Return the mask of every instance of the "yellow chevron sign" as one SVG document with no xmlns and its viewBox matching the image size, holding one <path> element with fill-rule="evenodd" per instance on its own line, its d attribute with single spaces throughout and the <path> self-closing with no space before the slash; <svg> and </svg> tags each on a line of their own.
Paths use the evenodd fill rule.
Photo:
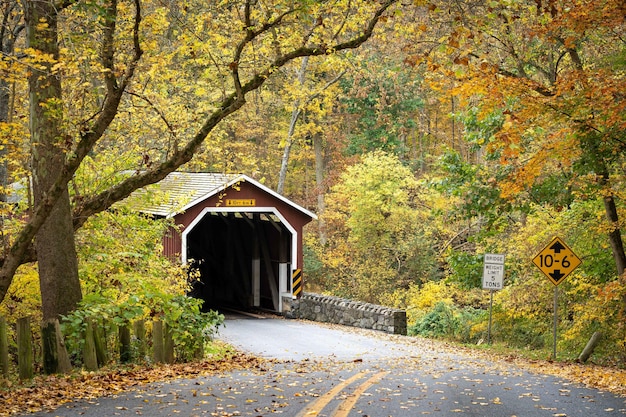
<svg viewBox="0 0 626 417">
<path fill-rule="evenodd" d="M 293 271 L 292 280 L 292 295 L 299 298 L 302 292 L 302 270 L 300 269 L 296 269 Z"/>
</svg>

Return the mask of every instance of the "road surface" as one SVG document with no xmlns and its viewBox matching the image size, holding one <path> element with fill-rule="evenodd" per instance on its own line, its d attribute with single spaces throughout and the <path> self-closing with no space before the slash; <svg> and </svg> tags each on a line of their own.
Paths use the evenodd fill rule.
<svg viewBox="0 0 626 417">
<path fill-rule="evenodd" d="M 108 416 L 215 416 L 354 417 L 474 416 L 487 417 L 573 417 L 626 416 L 626 398 L 584 387 L 556 377 L 529 373 L 504 362 L 479 358 L 426 340 L 386 335 L 379 333 L 284 319 L 229 315 L 219 337 L 243 350 L 270 359 L 265 370 L 244 371 L 143 386 L 123 394 L 91 401 L 79 401 L 65 405 L 51 413 L 39 413 L 36 417 L 63 416 L 103 417 Z"/>
</svg>

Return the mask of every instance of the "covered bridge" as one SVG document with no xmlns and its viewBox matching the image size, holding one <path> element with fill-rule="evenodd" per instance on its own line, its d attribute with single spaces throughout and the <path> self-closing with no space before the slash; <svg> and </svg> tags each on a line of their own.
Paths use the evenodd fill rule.
<svg viewBox="0 0 626 417">
<path fill-rule="evenodd" d="M 204 299 L 206 308 L 226 307 L 244 309 L 257 307 L 278 312 L 283 312 L 283 297 L 292 297 L 301 291 L 301 274 L 303 263 L 302 228 L 314 218 L 314 214 L 245 175 L 230 175 L 210 173 L 195 173 L 173 172 L 159 183 L 157 201 L 142 207 L 141 211 L 159 217 L 173 218 L 176 226 L 170 230 L 164 238 L 164 251 L 166 255 L 188 263 L 199 271 L 200 276 L 193 288 L 191 295 Z"/>
</svg>

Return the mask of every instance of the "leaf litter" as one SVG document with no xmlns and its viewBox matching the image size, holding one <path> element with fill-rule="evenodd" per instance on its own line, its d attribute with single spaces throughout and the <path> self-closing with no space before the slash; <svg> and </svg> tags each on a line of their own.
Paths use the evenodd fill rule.
<svg viewBox="0 0 626 417">
<path fill-rule="evenodd" d="M 65 403 L 81 399 L 86 400 L 114 395 L 140 385 L 185 378 L 194 378 L 200 376 L 224 374 L 237 370 L 257 370 L 264 373 L 270 361 L 251 355 L 233 352 L 222 358 L 218 359 L 209 359 L 198 362 L 168 365 L 162 364 L 151 366 L 142 366 L 138 365 L 122 368 L 104 368 L 95 372 L 77 371 L 67 375 L 36 376 L 33 380 L 12 386 L 6 381 L 0 380 L 0 417 L 4 417 L 22 413 L 29 413 L 54 409 Z"/>
<path fill-rule="evenodd" d="M 185 364 L 147 366 L 135 366 L 128 368 L 109 368 L 94 372 L 76 372 L 68 375 L 39 376 L 27 383 L 10 387 L 0 379 L 0 417 L 7 417 L 15 414 L 51 410 L 65 403 L 81 399 L 92 399 L 117 394 L 130 388 L 151 383 L 209 375 L 226 374 L 238 370 L 254 370 L 264 373 L 268 371 L 276 361 L 238 352 L 231 352 L 226 357 Z M 513 367 L 536 374 L 557 376 L 575 383 L 620 395 L 626 396 L 626 370 L 589 364 L 532 360 L 511 355 L 503 355 L 451 344 L 435 340 L 395 335 L 361 329 L 343 328 L 343 330 L 365 333 L 372 337 L 405 344 L 416 345 L 433 354 L 447 352 L 462 353 L 468 365 L 474 361 L 487 361 L 495 368 L 501 368 L 505 372 L 514 372 Z M 317 369 L 326 368 L 329 364 L 305 361 L 295 364 L 294 372 L 306 374 Z M 423 357 L 404 358 L 409 362 L 422 361 Z M 432 376 L 436 378 L 438 373 L 446 371 L 432 369 Z M 357 366 L 361 361 L 357 360 L 343 366 Z M 566 387 L 559 391 L 564 396 L 569 395 Z M 488 402 L 500 403 L 499 397 Z"/>
</svg>

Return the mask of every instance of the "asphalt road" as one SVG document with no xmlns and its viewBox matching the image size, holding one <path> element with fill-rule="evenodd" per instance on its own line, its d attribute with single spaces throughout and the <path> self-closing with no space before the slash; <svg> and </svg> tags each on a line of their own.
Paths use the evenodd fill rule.
<svg viewBox="0 0 626 417">
<path fill-rule="evenodd" d="M 626 416 L 626 398 L 584 387 L 556 377 L 528 373 L 509 364 L 481 359 L 424 340 L 387 335 L 334 326 L 320 326 L 313 323 L 271 318 L 256 318 L 244 316 L 229 316 L 218 337 L 244 350 L 271 359 L 264 371 L 233 372 L 225 374 L 144 386 L 116 396 L 67 404 L 51 413 L 41 413 L 34 416 L 80 416 L 93 417 L 116 416 L 267 416 L 279 414 L 286 417 L 410 417 L 427 415 L 442 416 L 522 417 Z"/>
</svg>

